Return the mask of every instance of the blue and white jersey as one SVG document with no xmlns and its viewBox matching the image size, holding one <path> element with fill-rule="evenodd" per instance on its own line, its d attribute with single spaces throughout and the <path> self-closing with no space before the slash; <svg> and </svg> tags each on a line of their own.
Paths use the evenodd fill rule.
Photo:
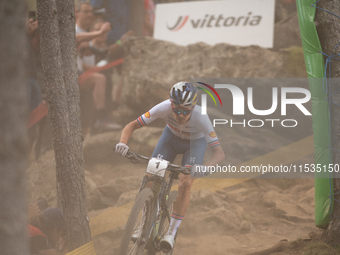
<svg viewBox="0 0 340 255">
<path fill-rule="evenodd" d="M 170 100 L 165 100 L 155 106 L 147 112 L 137 118 L 138 123 L 143 127 L 147 125 L 153 121 L 159 118 L 163 119 L 167 124 L 173 134 L 183 139 L 191 140 L 192 139 L 198 139 L 204 137 L 210 148 L 220 145 L 219 141 L 211 122 L 207 115 L 201 115 L 201 106 L 196 105 L 194 109 L 191 113 L 189 120 L 185 123 L 180 125 L 176 121 L 174 117 L 172 109 Z"/>
</svg>

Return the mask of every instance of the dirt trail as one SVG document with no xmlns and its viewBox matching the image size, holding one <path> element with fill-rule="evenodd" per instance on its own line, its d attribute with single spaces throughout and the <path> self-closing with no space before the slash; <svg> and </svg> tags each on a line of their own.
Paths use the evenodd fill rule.
<svg viewBox="0 0 340 255">
<path fill-rule="evenodd" d="M 281 240 L 285 239 L 292 241 L 298 238 L 308 238 L 309 232 L 318 230 L 314 224 L 314 179 L 253 179 L 213 193 L 208 190 L 203 190 L 192 192 L 190 205 L 181 226 L 174 254 L 195 254 L 202 255 L 209 254 L 218 255 L 227 254 L 244 255 L 270 248 Z M 117 254 L 123 229 L 116 229 L 94 238 L 98 254 Z M 109 175 L 120 176 L 124 168 L 118 168 L 117 172 L 111 170 L 108 174 L 103 167 L 90 174 L 97 177 L 96 181 L 100 181 L 99 176 L 104 179 Z M 135 195 L 136 191 L 123 193 L 120 197 L 125 197 L 125 202 L 131 201 Z M 99 212 L 91 211 L 90 217 L 101 213 Z M 138 169 L 138 175 L 142 177 L 143 171 Z M 312 161 L 311 156 L 303 162 Z"/>
<path fill-rule="evenodd" d="M 308 234 L 312 231 L 318 231 L 314 223 L 314 179 L 275 179 L 255 178 L 215 192 L 207 190 L 200 190 L 192 192 L 190 205 L 179 231 L 179 236 L 174 254 L 220 255 L 225 254 L 244 255 L 270 248 L 281 240 L 285 239 L 292 241 L 298 238 L 308 238 Z M 127 159 L 120 157 L 113 153 L 112 146 L 120 133 L 107 133 L 86 140 L 84 145 L 85 165 L 88 190 L 88 200 L 89 216 L 93 217 L 99 215 L 104 211 L 121 206 L 134 200 L 142 177 L 145 171 L 145 166 L 131 164 Z M 39 197 L 44 197 L 51 206 L 56 206 L 56 197 L 55 186 L 55 167 L 53 150 L 43 155 L 39 161 L 32 163 L 29 172 L 29 180 L 31 201 L 35 201 Z M 95 245 L 98 255 L 117 254 L 121 237 L 123 233 L 123 228 L 118 228 L 94 237 Z M 158 128 L 146 128 L 140 131 L 144 136 L 136 135 L 136 139 L 131 140 L 130 148 L 134 151 L 150 155 L 162 130 Z M 311 155 L 293 163 L 313 163 L 313 156 Z M 248 145 L 240 137 L 237 141 L 244 146 Z M 232 161 L 239 162 L 240 158 L 235 157 Z"/>
</svg>

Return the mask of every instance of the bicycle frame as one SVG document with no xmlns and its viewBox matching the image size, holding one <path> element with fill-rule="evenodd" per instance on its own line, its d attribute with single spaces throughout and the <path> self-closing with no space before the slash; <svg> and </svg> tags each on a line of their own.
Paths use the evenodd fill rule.
<svg viewBox="0 0 340 255">
<path fill-rule="evenodd" d="M 160 225 L 160 223 L 163 213 L 167 217 L 169 221 L 171 216 L 167 207 L 166 202 L 168 198 L 174 179 L 178 179 L 178 173 L 170 172 L 169 179 L 169 183 L 165 182 L 165 177 L 154 176 L 156 175 L 151 176 L 145 175 L 142 180 L 140 188 L 138 193 L 145 188 L 147 182 L 153 181 L 152 190 L 156 198 L 153 210 L 157 210 L 152 220 L 154 223 L 147 238 L 150 246 L 151 242 L 157 250 L 158 248 L 158 244 L 162 236 L 158 233 Z"/>
<path fill-rule="evenodd" d="M 139 237 L 136 241 L 130 240 L 134 230 L 133 224 L 136 224 L 137 215 L 130 213 L 128 223 L 130 220 L 131 215 L 131 222 L 129 226 L 129 232 L 124 233 L 124 236 L 121 245 L 122 254 L 127 255 L 124 253 L 128 250 L 129 243 L 138 241 L 137 245 L 143 249 L 149 250 L 150 254 L 151 254 L 161 251 L 159 244 L 162 237 L 166 230 L 166 225 L 171 219 L 171 209 L 175 201 L 177 194 L 171 191 L 174 179 L 178 179 L 179 173 L 187 174 L 191 174 L 191 168 L 181 166 L 168 163 L 166 169 L 169 173 L 169 181 L 167 177 L 163 177 L 156 175 L 152 175 L 148 174 L 143 177 L 141 183 L 134 205 L 138 211 L 143 210 L 144 199 L 148 199 L 150 205 L 148 210 L 149 214 L 148 218 L 142 226 L 143 230 Z M 125 156 L 133 163 L 145 163 L 149 164 L 150 158 L 129 151 Z M 152 181 L 152 186 L 151 190 L 146 188 L 148 182 Z M 140 194 L 143 194 L 140 200 Z"/>
</svg>

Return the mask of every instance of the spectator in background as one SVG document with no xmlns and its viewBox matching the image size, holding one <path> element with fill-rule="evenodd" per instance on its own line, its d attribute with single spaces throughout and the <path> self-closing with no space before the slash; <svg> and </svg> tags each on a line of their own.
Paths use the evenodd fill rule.
<svg viewBox="0 0 340 255">
<path fill-rule="evenodd" d="M 107 61 L 112 61 L 124 57 L 124 52 L 121 46 L 133 33 L 132 31 L 127 31 L 118 41 L 118 43 L 113 44 L 109 46 L 106 45 L 106 39 L 105 35 L 98 37 L 94 38 L 89 44 L 90 48 L 95 55 L 96 63 L 101 66 L 109 62 Z M 112 100 L 112 88 L 113 86 L 111 78 L 113 69 L 109 69 L 102 72 L 107 78 L 106 95 L 106 104 L 109 109 L 115 110 L 121 102 L 121 98 L 122 82 L 119 82 L 116 86 L 115 84 L 114 103 Z M 99 20 L 94 23 L 93 29 L 94 31 L 99 30 L 103 21 Z M 117 66 L 117 69 L 120 75 L 122 72 L 121 64 L 120 66 Z"/>
<path fill-rule="evenodd" d="M 130 27 L 129 23 L 130 15 L 129 1 L 123 0 L 109 0 L 105 1 L 101 0 L 91 0 L 90 3 L 92 4 L 93 8 L 99 11 L 99 9 L 105 9 L 105 11 L 101 14 L 105 21 L 108 21 L 114 26 L 112 30 L 108 32 L 106 43 L 110 46 L 109 51 L 108 60 L 113 61 L 124 57 L 124 52 L 121 48 L 121 44 L 130 36 L 134 33 L 129 29 Z M 122 102 L 121 95 L 123 84 L 121 77 L 123 70 L 122 65 L 118 65 L 116 69 L 120 77 L 120 81 L 114 86 L 113 101 L 110 107 L 113 109 L 117 109 Z M 111 94 L 111 87 L 108 86 L 107 94 Z"/>
<path fill-rule="evenodd" d="M 91 64 L 98 66 L 103 66 L 107 64 L 108 62 L 107 55 L 109 50 L 106 44 L 107 33 L 104 34 L 95 38 L 90 41 L 89 46 L 90 49 L 94 57 L 93 61 L 95 61 Z M 110 110 L 114 110 L 113 105 L 112 90 L 113 86 L 112 79 L 112 68 L 111 68 L 101 71 L 101 73 L 106 76 L 106 83 L 105 102 L 106 108 Z M 91 31 L 99 31 L 103 23 L 104 23 L 102 19 L 97 19 L 94 23 L 94 24 Z"/>
<path fill-rule="evenodd" d="M 39 216 L 41 212 L 48 208 L 49 206 L 47 202 L 44 198 L 40 198 L 34 203 L 30 203 L 28 207 L 28 216 L 29 220 L 33 226 L 34 224 L 35 226 L 35 222 L 38 215 Z"/>
<path fill-rule="evenodd" d="M 68 253 L 68 249 L 65 234 L 65 226 L 64 222 L 63 213 L 61 209 L 57 208 L 48 208 L 39 215 L 39 219 L 36 226 L 28 225 L 29 229 L 29 238 L 31 254 L 34 255 L 57 255 L 64 254 Z"/>
<path fill-rule="evenodd" d="M 38 21 L 33 17 L 26 21 L 26 30 L 29 42 L 28 49 L 28 57 L 26 60 L 26 67 L 28 72 L 27 89 L 27 96 L 29 104 L 29 111 L 31 112 L 41 104 L 45 91 L 45 87 L 41 62 L 40 55 L 39 42 Z M 28 130 L 29 144 L 29 151 L 32 152 L 34 147 L 35 155 L 39 155 L 41 147 L 40 148 L 43 132 L 45 125 L 43 121 Z M 30 14 L 35 14 L 35 12 L 31 10 Z"/>
<path fill-rule="evenodd" d="M 29 220 L 31 220 L 38 216 L 39 215 L 41 211 L 37 203 L 30 203 L 28 207 L 28 216 Z"/>
<path fill-rule="evenodd" d="M 112 61 L 124 57 L 124 52 L 119 48 L 124 38 L 133 35 L 133 32 L 127 30 L 131 29 L 130 22 L 130 18 L 131 6 L 128 4 L 132 1 L 124 0 L 91 0 L 90 2 L 95 10 L 98 10 L 103 8 L 105 9 L 104 18 L 105 21 L 109 21 L 114 26 L 112 30 L 113 31 L 109 31 L 107 39 L 107 44 L 110 45 L 109 60 Z M 140 21 L 144 23 L 143 34 L 147 36 L 153 36 L 154 22 L 154 16 L 155 6 L 153 0 L 144 0 L 144 21 L 142 20 Z M 121 95 L 123 84 L 121 77 L 123 72 L 123 68 L 120 64 L 116 69 L 120 77 L 120 81 L 118 83 L 114 88 L 113 99 L 113 103 L 112 107 L 117 108 L 122 102 Z"/>
<path fill-rule="evenodd" d="M 30 43 L 29 45 L 27 67 L 29 73 L 28 88 L 28 94 L 30 105 L 30 111 L 34 110 L 41 102 L 41 94 L 40 89 L 37 82 L 37 75 L 38 61 L 40 61 L 39 54 L 39 46 L 38 25 L 38 21 L 31 18 L 31 19 L 27 20 L 26 25 L 26 29 L 29 39 Z"/>
<path fill-rule="evenodd" d="M 89 41 L 94 38 L 99 37 L 105 37 L 111 27 L 109 23 L 105 22 L 101 24 L 99 30 L 93 31 L 89 31 L 93 21 L 93 8 L 88 2 L 81 2 L 77 9 L 76 34 L 77 42 L 80 42 L 77 47 L 77 56 L 78 70 L 79 74 L 96 66 L 95 57 L 89 47 Z M 109 120 L 109 111 L 106 106 L 106 88 L 107 78 L 101 73 L 94 73 L 83 83 L 81 89 L 92 90 L 92 94 L 95 110 L 96 120 L 92 128 L 93 133 L 121 129 L 122 126 Z M 86 133 L 87 126 L 92 125 L 83 120 L 86 118 L 82 118 L 83 124 L 82 122 L 83 133 Z"/>
<path fill-rule="evenodd" d="M 86 2 L 82 2 L 77 6 L 76 7 L 76 42 L 78 43 L 86 41 L 87 42 L 91 40 L 96 37 L 100 36 L 105 33 L 106 33 L 111 30 L 111 26 L 109 22 L 104 22 L 99 30 L 90 32 L 90 29 L 93 23 L 93 9 L 90 3 Z"/>
<path fill-rule="evenodd" d="M 143 35 L 148 36 L 153 36 L 154 29 L 155 15 L 155 5 L 153 0 L 144 0 L 144 22 Z"/>
<path fill-rule="evenodd" d="M 113 29 L 108 33 L 107 40 L 107 44 L 110 45 L 116 43 L 130 28 L 129 22 L 130 18 L 129 1 L 127 0 L 91 0 L 90 2 L 94 9 L 98 9 L 105 8 L 104 20 L 109 22 L 114 25 Z"/>
<path fill-rule="evenodd" d="M 102 60 L 107 58 L 107 55 L 109 51 L 109 47 L 107 47 L 106 43 L 107 33 L 103 33 L 102 35 L 97 37 L 93 39 L 89 42 L 89 47 L 92 53 L 95 57 L 95 63 L 97 63 Z M 91 31 L 99 31 L 104 21 L 99 19 L 100 20 L 96 20 L 93 25 Z M 108 62 L 104 63 L 105 64 Z"/>
<path fill-rule="evenodd" d="M 133 36 L 133 31 L 131 30 L 127 32 L 114 44 L 110 45 L 109 49 L 108 58 L 111 61 L 119 59 L 124 57 L 125 53 L 123 49 L 122 48 L 123 43 L 130 37 Z M 116 108 L 122 103 L 122 99 L 121 96 L 123 85 L 122 76 L 124 71 L 122 65 L 118 65 L 116 68 L 118 74 L 120 79 L 117 85 L 116 84 L 114 88 L 113 99 L 113 107 Z"/>
</svg>

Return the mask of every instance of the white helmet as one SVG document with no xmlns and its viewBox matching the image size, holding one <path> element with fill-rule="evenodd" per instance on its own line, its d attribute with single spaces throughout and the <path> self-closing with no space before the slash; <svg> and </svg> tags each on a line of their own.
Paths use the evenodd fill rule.
<svg viewBox="0 0 340 255">
<path fill-rule="evenodd" d="M 170 99 L 175 105 L 180 106 L 186 107 L 193 106 L 197 103 L 197 90 L 195 86 L 188 82 L 182 82 L 184 81 L 176 83 L 171 89 L 170 92 Z"/>
</svg>

